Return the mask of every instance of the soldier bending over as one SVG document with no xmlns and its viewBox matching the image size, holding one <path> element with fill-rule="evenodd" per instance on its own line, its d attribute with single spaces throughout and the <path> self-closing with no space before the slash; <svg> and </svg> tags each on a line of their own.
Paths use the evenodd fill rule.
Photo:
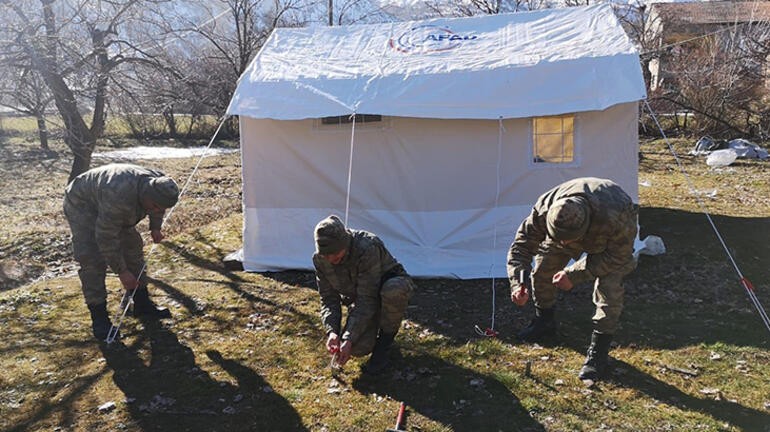
<svg viewBox="0 0 770 432">
<path fill-rule="evenodd" d="M 617 328 L 623 305 L 623 278 L 637 266 L 633 256 L 633 247 L 637 232 L 637 207 L 621 187 L 609 180 L 594 178 L 577 178 L 557 186 L 539 197 L 530 214 L 520 225 L 508 254 L 507 269 L 512 291 L 511 298 L 516 305 L 523 306 L 529 298 L 527 287 L 530 282 L 536 314 L 530 325 L 517 334 L 518 338 L 527 342 L 540 341 L 544 336 L 555 334 L 556 324 L 554 313 L 557 289 L 570 290 L 574 284 L 590 281 L 594 281 L 593 300 L 595 311 L 593 318 L 593 331 L 586 359 L 579 375 L 580 379 L 596 381 L 605 371 L 610 343 Z M 530 278 L 529 274 L 533 257 L 536 264 Z M 566 268 L 571 258 L 577 261 Z M 586 256 L 578 260 L 585 251 Z"/>
<path fill-rule="evenodd" d="M 147 289 L 146 269 L 140 274 L 145 265 L 143 253 L 143 240 L 134 225 L 149 215 L 149 224 L 152 240 L 157 244 L 164 238 L 161 229 L 165 209 L 173 207 L 179 198 L 179 189 L 174 180 L 157 171 L 127 164 L 111 164 L 90 170 L 77 176 L 65 189 L 64 210 L 71 229 L 74 257 L 80 265 L 79 275 L 85 300 L 90 312 L 94 337 L 99 340 L 105 340 L 112 325 L 107 313 L 106 303 L 107 297 L 105 284 L 106 270 L 108 266 L 117 274 L 124 289 L 135 290 L 133 315 L 158 319 L 171 317 L 168 309 L 158 309 L 150 299 Z"/>
</svg>

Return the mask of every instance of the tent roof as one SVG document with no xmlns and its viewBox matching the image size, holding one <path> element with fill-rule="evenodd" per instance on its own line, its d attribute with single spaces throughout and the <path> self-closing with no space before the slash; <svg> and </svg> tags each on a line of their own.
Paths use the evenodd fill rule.
<svg viewBox="0 0 770 432">
<path fill-rule="evenodd" d="M 431 118 L 493 119 L 526 117 L 605 109 L 611 105 L 645 99 L 645 88 L 637 52 L 608 4 L 487 16 L 337 27 L 282 28 L 275 30 L 241 77 L 228 109 L 229 114 L 255 118 L 296 119 L 343 115 L 354 113 Z"/>
</svg>

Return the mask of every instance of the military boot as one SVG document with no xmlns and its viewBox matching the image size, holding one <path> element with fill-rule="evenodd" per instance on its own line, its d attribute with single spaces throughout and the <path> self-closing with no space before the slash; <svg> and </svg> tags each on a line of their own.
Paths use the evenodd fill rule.
<svg viewBox="0 0 770 432">
<path fill-rule="evenodd" d="M 585 362 L 579 373 L 580 380 L 587 380 L 596 381 L 603 376 L 607 369 L 608 361 L 608 354 L 612 338 L 612 334 L 603 334 L 593 331 L 591 339 L 591 343 L 588 350 Z"/>
<path fill-rule="evenodd" d="M 529 325 L 517 333 L 517 338 L 525 342 L 537 342 L 548 336 L 555 336 L 557 327 L 554 315 L 554 308 L 543 309 L 535 307 L 536 316 Z"/>
<path fill-rule="evenodd" d="M 107 312 L 106 303 L 103 303 L 95 305 L 87 305 L 91 316 L 92 324 L 92 333 L 95 338 L 100 341 L 105 341 L 112 327 L 112 324 Z M 117 340 L 119 335 L 115 335 Z"/>
<path fill-rule="evenodd" d="M 133 315 L 137 317 L 153 319 L 160 319 L 171 318 L 171 313 L 166 307 L 157 307 L 151 300 L 146 286 L 139 286 L 134 294 L 133 301 Z"/>
<path fill-rule="evenodd" d="M 396 333 L 388 334 L 380 332 L 369 360 L 362 367 L 362 371 L 367 374 L 374 375 L 381 373 L 389 366 L 388 352 L 393 343 Z"/>
</svg>

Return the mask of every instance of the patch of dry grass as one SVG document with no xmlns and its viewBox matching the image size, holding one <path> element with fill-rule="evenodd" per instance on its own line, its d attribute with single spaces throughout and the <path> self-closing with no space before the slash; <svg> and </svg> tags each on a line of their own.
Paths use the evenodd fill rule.
<svg viewBox="0 0 770 432">
<path fill-rule="evenodd" d="M 690 155 L 689 151 L 694 147 L 694 140 L 681 139 L 671 139 L 668 143 L 664 140 L 643 140 L 640 145 L 642 158 L 640 162 L 640 202 L 646 207 L 666 208 L 694 212 L 702 211 L 701 205 L 711 214 L 739 217 L 770 217 L 770 200 L 765 198 L 770 190 L 767 172 L 767 161 L 740 159 L 728 167 L 712 168 L 705 164 L 706 157 Z M 678 155 L 679 165 L 672 155 L 670 147 Z M 684 176 L 682 170 L 689 174 Z"/>
</svg>

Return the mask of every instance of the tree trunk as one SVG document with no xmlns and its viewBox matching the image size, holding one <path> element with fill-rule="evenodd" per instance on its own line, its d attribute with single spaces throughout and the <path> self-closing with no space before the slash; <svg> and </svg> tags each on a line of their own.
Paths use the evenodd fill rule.
<svg viewBox="0 0 770 432">
<path fill-rule="evenodd" d="M 108 79 L 108 71 L 112 66 L 107 54 L 104 40 L 106 32 L 96 29 L 91 32 L 92 40 L 92 44 L 99 64 L 96 83 L 96 90 L 94 100 L 94 107 L 91 128 L 91 134 L 96 138 L 102 136 L 105 127 L 106 119 L 106 99 Z"/>
<path fill-rule="evenodd" d="M 78 175 L 86 171 L 90 168 L 91 158 L 90 154 L 87 155 L 75 152 L 74 155 L 73 162 L 68 180 L 68 184 Z"/>
<path fill-rule="evenodd" d="M 189 126 L 188 127 L 186 134 L 186 138 L 188 138 L 189 139 L 192 135 L 193 130 L 195 125 L 196 124 L 198 119 L 198 115 L 196 114 L 190 114 Z"/>
<path fill-rule="evenodd" d="M 73 153 L 74 159 L 68 182 L 89 169 L 91 160 L 91 156 L 96 144 L 96 138 L 90 131 L 78 110 L 73 94 L 60 75 L 46 71 L 44 77 L 54 96 L 55 104 L 63 120 L 66 130 L 64 140 Z"/>
<path fill-rule="evenodd" d="M 46 77 L 50 87 L 53 91 L 55 99 L 55 103 L 62 118 L 66 129 L 64 140 L 67 145 L 71 150 L 74 156 L 72 168 L 69 177 L 68 182 L 89 169 L 91 160 L 91 156 L 96 144 L 96 139 L 89 129 L 78 111 L 74 98 L 61 77 L 53 73 Z M 65 96 L 67 93 L 69 97 Z"/>
<path fill-rule="evenodd" d="M 41 149 L 45 150 L 49 150 L 48 139 L 48 133 L 44 113 L 37 113 L 36 116 L 39 136 Z"/>
<path fill-rule="evenodd" d="M 167 125 L 171 138 L 176 139 L 178 134 L 173 109 L 169 108 L 165 108 L 162 112 L 162 115 Z"/>
<path fill-rule="evenodd" d="M 78 109 L 76 100 L 73 93 L 60 73 L 56 60 L 56 41 L 58 37 L 52 6 L 55 0 L 41 0 L 43 7 L 44 21 L 47 37 L 45 52 L 41 53 L 29 46 L 30 56 L 36 68 L 42 76 L 53 95 L 55 104 L 62 118 L 66 130 L 64 140 L 73 153 L 73 163 L 68 180 L 68 184 L 78 175 L 90 169 L 91 156 L 95 147 L 96 137 L 90 131 Z"/>
</svg>

